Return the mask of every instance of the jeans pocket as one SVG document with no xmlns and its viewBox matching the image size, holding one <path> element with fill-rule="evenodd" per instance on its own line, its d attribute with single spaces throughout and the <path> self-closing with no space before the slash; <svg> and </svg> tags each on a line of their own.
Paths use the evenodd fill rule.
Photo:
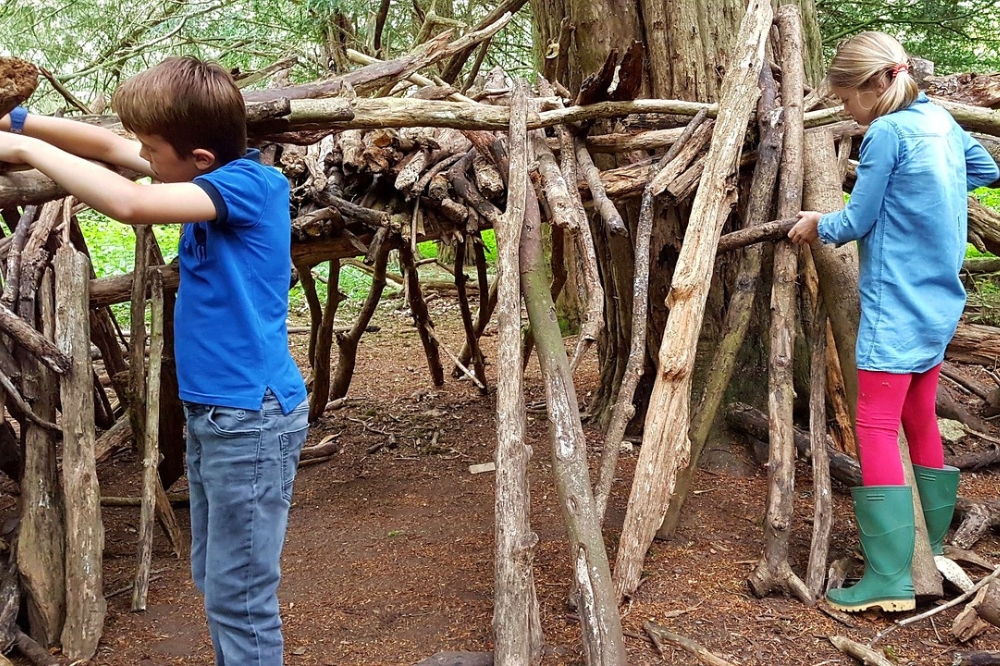
<svg viewBox="0 0 1000 666">
<path fill-rule="evenodd" d="M 301 428 L 280 434 L 279 437 L 281 453 L 282 488 L 282 498 L 290 503 L 293 490 L 293 484 L 300 458 L 302 448 L 308 433 L 308 425 Z"/>
<path fill-rule="evenodd" d="M 224 438 L 238 438 L 259 435 L 261 431 L 261 413 L 236 408 L 217 406 L 211 406 L 206 419 L 213 432 L 218 436 Z"/>
</svg>

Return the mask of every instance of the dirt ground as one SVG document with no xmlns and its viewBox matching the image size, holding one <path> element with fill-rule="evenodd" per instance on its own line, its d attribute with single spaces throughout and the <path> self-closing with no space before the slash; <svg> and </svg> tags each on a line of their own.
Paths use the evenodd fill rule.
<svg viewBox="0 0 1000 666">
<path fill-rule="evenodd" d="M 495 432 L 494 397 L 482 397 L 471 383 L 450 378 L 439 389 L 431 385 L 418 337 L 397 299 L 382 304 L 373 323 L 381 328 L 363 337 L 348 407 L 328 414 L 311 428 L 309 445 L 333 436 L 343 446 L 331 460 L 299 469 L 285 550 L 280 594 L 286 640 L 286 663 L 292 666 L 411 665 L 439 651 L 491 651 L 494 479 L 491 473 L 471 474 L 468 465 L 492 461 Z M 675 539 L 654 544 L 646 559 L 646 579 L 623 614 L 630 664 L 697 664 L 696 658 L 677 648 L 661 657 L 642 632 L 647 619 L 696 641 L 732 663 L 746 666 L 856 664 L 831 646 L 826 637 L 838 633 L 865 644 L 895 619 L 873 612 L 854 617 L 852 629 L 788 597 L 756 599 L 745 581 L 761 553 L 767 473 L 758 465 L 749 477 L 700 473 Z M 110 596 L 104 636 L 93 665 L 142 666 L 212 664 L 212 652 L 199 597 L 190 581 L 187 558 L 174 558 L 163 535 L 157 537 L 147 613 L 131 614 L 128 587 L 135 570 L 138 508 L 106 508 L 105 589 Z M 552 475 L 547 425 L 536 362 L 527 373 L 528 436 L 535 453 L 531 463 L 532 527 L 540 538 L 535 557 L 535 574 L 546 644 L 545 665 L 582 664 L 578 625 L 567 610 L 568 546 Z M 921 623 L 894 631 L 876 645 L 896 664 L 950 664 L 957 649 L 1000 649 L 1000 635 L 994 627 L 963 647 L 949 637 L 954 608 Z M 808 553 L 812 511 L 809 467 L 798 463 L 796 520 L 791 547 L 792 568 L 802 573 Z M 139 463 L 130 451 L 101 468 L 104 495 L 138 495 Z M 607 538 L 612 560 L 638 449 L 622 456 L 608 515 Z M 831 558 L 847 555 L 857 546 L 848 494 L 835 483 L 836 513 Z M 431 302 L 432 315 L 449 350 L 458 351 L 462 338 L 457 310 L 449 298 Z M 972 498 L 997 498 L 1000 479 L 993 471 L 962 474 L 960 494 Z M 597 384 L 593 351 L 577 375 L 581 404 Z M 975 550 L 989 561 L 1000 561 L 1000 539 L 992 533 Z M 592 466 L 599 462 L 602 434 L 592 426 L 586 426 Z M 0 510 L 10 512 L 16 500 L 8 495 L 0 499 Z M 488 358 L 494 358 L 495 335 L 484 339 Z M 293 346 L 301 353 L 307 336 L 293 335 Z M 186 529 L 189 515 L 182 506 L 177 516 Z M 170 491 L 187 489 L 183 478 Z M 987 571 L 969 569 L 976 579 Z"/>
</svg>

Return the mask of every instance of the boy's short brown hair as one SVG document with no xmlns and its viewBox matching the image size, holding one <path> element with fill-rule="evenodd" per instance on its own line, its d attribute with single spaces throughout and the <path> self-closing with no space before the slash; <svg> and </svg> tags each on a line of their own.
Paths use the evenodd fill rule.
<svg viewBox="0 0 1000 666">
<path fill-rule="evenodd" d="M 245 101 L 229 73 L 217 64 L 203 62 L 194 56 L 172 57 L 124 82 L 113 95 L 112 104 L 125 128 L 132 132 L 157 136 L 169 143 L 181 157 L 196 149 L 207 149 L 215 155 L 220 165 L 242 157 L 247 150 Z"/>
</svg>

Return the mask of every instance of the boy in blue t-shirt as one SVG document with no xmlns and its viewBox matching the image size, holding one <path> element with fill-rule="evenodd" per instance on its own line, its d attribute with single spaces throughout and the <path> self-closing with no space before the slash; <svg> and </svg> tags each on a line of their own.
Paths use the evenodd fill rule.
<svg viewBox="0 0 1000 666">
<path fill-rule="evenodd" d="M 193 578 L 203 597 L 218 666 L 281 666 L 283 645 L 277 595 L 280 576 L 279 560 L 286 529 L 294 476 L 308 428 L 305 384 L 289 352 L 286 325 L 288 287 L 291 275 L 289 185 L 281 173 L 260 163 L 258 151 L 247 151 L 245 100 L 223 68 L 188 57 L 169 59 L 123 83 L 111 101 L 124 126 L 139 140 L 131 141 L 99 127 L 57 118 L 29 115 L 20 107 L 0 122 L 0 161 L 30 164 L 97 211 L 128 224 L 185 223 L 179 246 L 180 283 L 175 312 L 175 353 L 179 388 L 187 419 L 187 467 L 190 490 Z M 151 176 L 161 183 L 142 186 L 81 158 L 95 159 Z"/>
</svg>

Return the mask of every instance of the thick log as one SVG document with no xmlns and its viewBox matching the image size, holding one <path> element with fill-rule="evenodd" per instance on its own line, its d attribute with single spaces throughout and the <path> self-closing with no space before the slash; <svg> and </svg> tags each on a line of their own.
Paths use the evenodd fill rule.
<svg viewBox="0 0 1000 666">
<path fill-rule="evenodd" d="M 824 244 L 817 244 L 811 248 L 819 277 L 819 284 L 832 328 L 844 383 L 852 424 L 856 422 L 856 409 L 858 394 L 856 355 L 856 341 L 860 318 L 860 298 L 858 290 L 858 262 L 856 244 L 848 243 L 838 248 Z M 842 209 L 844 205 L 841 185 L 836 166 L 836 152 L 831 134 L 812 134 L 806 138 L 806 152 L 810 157 L 810 169 L 806 184 L 804 203 L 806 209 L 826 213 Z"/>
<path fill-rule="evenodd" d="M 497 375 L 497 428 L 495 499 L 495 590 L 493 623 L 496 663 L 502 666 L 540 663 L 543 640 L 532 568 L 534 548 L 538 540 L 530 525 L 530 494 L 527 473 L 532 448 L 525 443 L 525 411 L 520 352 L 521 319 L 520 294 L 520 273 L 518 255 L 528 193 L 526 121 L 526 85 L 519 81 L 514 88 L 509 144 L 508 207 L 495 228 L 498 246 L 496 283 L 498 332 L 497 359 L 499 367 L 513 369 Z"/>
<path fill-rule="evenodd" d="M 794 384 L 792 370 L 796 329 L 796 288 L 798 251 L 788 239 L 775 243 L 771 302 L 770 348 L 768 404 L 770 427 L 767 509 L 764 526 L 764 553 L 748 580 L 753 593 L 760 597 L 779 591 L 795 595 L 804 603 L 811 605 L 815 601 L 812 592 L 791 568 L 788 558 L 789 542 L 794 512 L 794 476 L 795 454 L 793 423 Z M 804 68 L 802 56 L 803 42 L 800 13 L 797 5 L 783 5 L 776 11 L 775 22 L 780 32 L 780 49 L 783 74 L 782 89 L 785 129 L 784 147 L 781 160 L 776 215 L 780 218 L 792 217 L 801 209 L 803 180 L 803 100 Z"/>
<path fill-rule="evenodd" d="M 990 367 L 994 367 L 1000 359 L 1000 328 L 979 324 L 960 323 L 954 336 L 947 347 L 946 356 L 949 360 L 965 363 L 973 363 Z"/>
<path fill-rule="evenodd" d="M 736 197 L 735 178 L 748 121 L 758 94 L 757 82 L 763 61 L 764 43 L 773 18 L 770 3 L 753 0 L 746 11 L 723 82 L 717 123 L 699 189 L 695 199 L 668 300 L 670 310 L 659 354 L 659 366 L 649 406 L 644 441 L 637 464 L 620 541 L 615 570 L 616 589 L 619 597 L 630 596 L 639 584 L 645 553 L 663 519 L 678 469 L 689 463 L 690 443 L 688 438 L 691 380 L 697 343 L 705 308 L 717 244 L 722 227 L 731 212 Z"/>
<path fill-rule="evenodd" d="M 986 251 L 995 254 L 1000 254 L 1000 215 L 994 210 L 983 205 L 977 198 L 970 196 L 968 200 L 968 225 L 969 241 L 982 251 Z"/>
<path fill-rule="evenodd" d="M 65 555 L 66 569 L 66 620 L 60 637 L 63 651 L 71 660 L 89 660 L 94 656 L 102 633 L 106 607 L 103 586 L 102 566 L 104 538 L 95 456 L 94 409 L 92 383 L 92 367 L 89 356 L 90 347 L 88 293 L 91 268 L 89 258 L 64 243 L 55 255 L 56 331 L 59 348 L 73 360 L 73 365 L 60 383 L 60 398 L 62 407 L 63 449 L 62 472 L 63 479 L 66 535 Z"/>
<path fill-rule="evenodd" d="M 65 529 L 62 494 L 56 456 L 56 439 L 53 433 L 30 422 L 23 425 L 25 446 L 25 470 L 21 485 L 21 525 L 18 542 L 17 559 L 27 604 L 31 636 L 45 647 L 59 643 L 65 616 L 66 602 L 65 556 Z M 58 394 L 57 377 L 23 350 L 16 350 L 15 355 L 22 369 L 22 392 L 36 414 L 49 421 L 54 421 L 56 416 L 55 398 Z M 51 272 L 46 272 L 41 288 L 38 292 L 43 330 L 53 333 L 55 328 Z M 21 313 L 35 320 L 35 302 L 20 301 Z"/>
<path fill-rule="evenodd" d="M 996 108 L 1000 105 L 1000 74 L 961 73 L 940 77 L 930 77 L 924 81 L 927 86 L 925 92 L 938 98 L 979 107 Z"/>
<path fill-rule="evenodd" d="M 1000 136 L 1000 113 L 990 109 L 961 103 L 935 96 L 930 96 L 932 100 L 947 110 L 959 125 L 971 132 L 980 132 L 995 136 Z"/>
<path fill-rule="evenodd" d="M 583 637 L 585 661 L 589 666 L 625 666 L 627 659 L 618 606 L 588 473 L 585 438 L 571 372 L 557 321 L 551 316 L 554 306 L 547 283 L 541 239 L 541 220 L 535 195 L 529 190 L 527 194 L 525 224 L 521 239 L 520 254 L 523 296 L 534 336 L 545 386 L 554 472 L 557 490 L 567 523 L 574 582 L 578 592 L 576 602 Z"/>
<path fill-rule="evenodd" d="M 735 402 L 728 405 L 725 415 L 727 424 L 734 429 L 766 442 L 768 438 L 768 419 L 762 412 L 746 404 Z M 832 440 L 827 437 L 827 451 L 830 458 L 831 477 L 848 487 L 861 486 L 860 467 L 857 460 L 835 449 L 832 445 Z M 794 432 L 794 442 L 799 456 L 804 458 L 809 455 L 811 448 L 810 434 L 796 428 Z"/>
<path fill-rule="evenodd" d="M 988 530 L 1000 524 L 1000 501 L 994 500 L 979 502 L 973 502 L 959 497 L 956 506 L 956 515 L 961 517 L 961 522 L 951 539 L 952 543 L 962 549 L 971 549 Z"/>
</svg>

